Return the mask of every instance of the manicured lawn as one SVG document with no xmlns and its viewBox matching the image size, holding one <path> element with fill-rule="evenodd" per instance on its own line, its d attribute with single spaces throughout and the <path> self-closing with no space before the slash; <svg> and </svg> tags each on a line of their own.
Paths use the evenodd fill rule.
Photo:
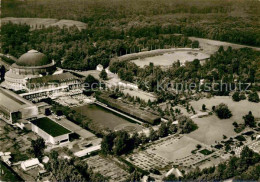
<svg viewBox="0 0 260 182">
<path fill-rule="evenodd" d="M 42 117 L 44 118 L 35 119 L 37 120 L 32 121 L 33 124 L 37 126 L 44 131 L 54 137 L 65 134 L 71 133 L 71 131 L 65 128 L 57 123 L 46 117 Z"/>
</svg>

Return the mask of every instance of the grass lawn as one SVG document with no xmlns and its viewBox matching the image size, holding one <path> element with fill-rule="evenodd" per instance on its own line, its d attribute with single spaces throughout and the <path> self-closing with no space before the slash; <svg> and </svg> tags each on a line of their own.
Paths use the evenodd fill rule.
<svg viewBox="0 0 260 182">
<path fill-rule="evenodd" d="M 207 117 L 193 119 L 193 121 L 200 127 L 188 135 L 188 136 L 205 144 L 211 145 L 216 143 L 214 142 L 223 140 L 223 135 L 230 137 L 236 135 L 233 124 L 235 121 L 239 124 L 244 123 L 243 116 L 247 114 L 250 110 L 256 118 L 260 117 L 260 103 L 255 103 L 249 102 L 245 100 L 238 102 L 234 102 L 231 97 L 226 96 L 222 97 L 217 96 L 209 99 L 205 98 L 198 101 L 192 101 L 191 104 L 196 111 L 200 111 L 204 103 L 210 111 L 213 105 L 215 106 L 221 103 L 227 104 L 233 115 L 230 119 L 220 119 L 214 114 Z"/>
<path fill-rule="evenodd" d="M 54 137 L 59 136 L 65 134 L 71 133 L 71 131 L 65 128 L 57 123 L 46 117 L 42 117 L 44 118 L 35 119 L 37 120 L 32 121 L 33 124 L 37 126 L 44 131 Z"/>
<path fill-rule="evenodd" d="M 0 162 L 0 168 L 1 170 L 0 181 L 21 181 L 23 180 L 8 167 L 1 161 Z"/>
<path fill-rule="evenodd" d="M 209 154 L 213 153 L 213 152 L 206 149 L 202 149 L 204 150 L 200 150 L 199 152 L 205 155 L 209 155 Z"/>
</svg>

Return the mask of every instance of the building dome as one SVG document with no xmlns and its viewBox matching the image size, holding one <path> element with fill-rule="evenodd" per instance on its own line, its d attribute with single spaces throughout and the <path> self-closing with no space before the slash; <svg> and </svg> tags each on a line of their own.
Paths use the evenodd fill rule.
<svg viewBox="0 0 260 182">
<path fill-rule="evenodd" d="M 52 63 L 53 62 L 49 59 L 48 59 L 46 55 L 35 50 L 31 50 L 21 56 L 16 62 L 16 65 L 21 66 L 31 67 L 36 66 L 42 66 L 47 65 Z"/>
</svg>

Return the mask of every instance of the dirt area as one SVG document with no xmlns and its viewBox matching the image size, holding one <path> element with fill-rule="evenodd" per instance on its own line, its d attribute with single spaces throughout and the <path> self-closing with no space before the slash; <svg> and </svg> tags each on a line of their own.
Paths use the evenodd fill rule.
<svg viewBox="0 0 260 182">
<path fill-rule="evenodd" d="M 221 45 L 225 48 L 228 48 L 226 47 L 230 46 L 235 49 L 237 49 L 245 47 L 253 48 L 254 49 L 260 51 L 260 48 L 249 46 L 242 45 L 231 43 L 225 42 L 214 40 L 200 38 L 194 37 L 190 37 L 188 38 L 192 40 L 192 41 L 196 40 L 199 41 L 200 46 L 203 50 L 204 51 L 209 54 L 212 54 L 218 50 L 218 49 Z"/>
<path fill-rule="evenodd" d="M 210 55 L 205 53 L 198 50 L 175 50 L 177 51 L 173 51 L 170 53 L 166 53 L 162 55 L 153 56 L 153 57 L 140 58 L 130 61 L 136 64 L 137 66 L 142 67 L 143 67 L 152 63 L 155 65 L 161 66 L 165 67 L 170 66 L 175 62 L 177 62 L 178 59 L 182 65 L 183 64 L 186 62 L 190 62 L 194 60 L 195 59 L 203 60 L 210 57 Z"/>
<path fill-rule="evenodd" d="M 80 30 L 84 29 L 88 26 L 84 23 L 79 21 L 69 20 L 62 20 L 46 18 L 19 18 L 9 17 L 1 18 L 2 24 L 10 22 L 17 24 L 25 24 L 30 25 L 30 26 L 32 30 L 37 29 L 39 29 L 43 27 L 57 26 L 61 28 L 66 27 L 71 27 L 75 26 Z"/>
<path fill-rule="evenodd" d="M 98 172 L 102 174 L 104 176 L 109 178 L 109 181 L 113 182 L 114 181 L 125 181 L 129 175 L 128 172 L 127 172 L 121 168 L 113 161 L 107 158 L 104 158 L 98 155 L 91 157 L 86 159 L 87 164 L 92 168 L 94 172 Z"/>
</svg>

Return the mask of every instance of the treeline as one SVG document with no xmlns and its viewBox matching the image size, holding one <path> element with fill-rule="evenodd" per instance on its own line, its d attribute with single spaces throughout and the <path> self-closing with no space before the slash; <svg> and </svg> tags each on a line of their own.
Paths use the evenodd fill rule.
<svg viewBox="0 0 260 182">
<path fill-rule="evenodd" d="M 144 68 L 140 68 L 132 62 L 122 61 L 113 62 L 110 66 L 110 70 L 115 73 L 117 73 L 122 80 L 139 83 L 139 88 L 154 92 L 160 92 L 161 94 L 170 90 L 176 90 L 180 89 L 176 83 L 180 83 L 185 84 L 194 83 L 198 84 L 192 89 L 199 90 L 199 81 L 204 80 L 204 84 L 202 83 L 200 87 L 204 91 L 210 91 L 216 95 L 227 95 L 231 89 L 239 88 L 239 86 L 233 83 L 243 83 L 240 89 L 243 90 L 248 86 L 244 83 L 260 83 L 260 51 L 255 51 L 249 48 L 233 49 L 230 47 L 226 50 L 221 46 L 215 54 L 211 56 L 209 60 L 202 64 L 196 59 L 191 62 L 186 62 L 185 65 L 181 65 L 179 61 L 173 64 L 168 70 L 164 70 L 159 66 L 154 66 L 152 63 Z M 222 88 L 221 83 L 232 83 L 231 87 Z M 212 91 L 213 87 L 220 92 Z M 211 84 L 213 83 L 218 83 L 220 84 Z M 158 83 L 160 87 L 158 88 Z"/>
<path fill-rule="evenodd" d="M 61 0 L 57 1 L 45 0 L 33 0 L 29 1 L 11 0 L 6 0 L 2 2 L 2 17 L 29 17 L 67 19 L 71 19 L 81 21 L 86 23 L 89 29 L 93 28 L 105 35 L 109 35 L 114 34 L 114 29 L 117 33 L 123 31 L 127 32 L 126 36 L 133 37 L 155 36 L 153 35 L 180 33 L 189 36 L 193 36 L 250 45 L 260 46 L 259 11 L 260 2 L 256 0 L 241 1 L 233 0 L 229 1 L 215 0 L 210 1 L 204 0 L 163 0 L 159 1 L 155 0 L 115 0 L 111 1 L 103 0 L 98 0 L 94 1 L 88 0 Z"/>
<path fill-rule="evenodd" d="M 112 57 L 124 55 L 126 54 L 139 52 L 143 50 L 151 50 L 160 48 L 179 47 L 191 47 L 193 42 L 184 36 L 172 35 L 151 34 L 150 29 L 142 30 L 145 32 L 140 38 L 140 35 L 134 36 L 128 36 L 128 31 L 126 30 L 118 31 L 114 29 L 100 29 L 97 27 L 90 27 L 81 31 L 74 27 L 68 29 L 66 28 L 61 29 L 57 27 L 44 28 L 31 31 L 29 25 L 20 25 L 8 23 L 1 26 L 1 45 L 2 43 L 1 51 L 6 54 L 10 54 L 16 57 L 20 56 L 31 49 L 35 49 L 45 54 L 52 59 L 58 62 L 58 66 L 69 69 L 84 70 L 95 69 L 98 64 L 102 64 L 106 68 L 109 64 L 111 56 Z"/>
</svg>

